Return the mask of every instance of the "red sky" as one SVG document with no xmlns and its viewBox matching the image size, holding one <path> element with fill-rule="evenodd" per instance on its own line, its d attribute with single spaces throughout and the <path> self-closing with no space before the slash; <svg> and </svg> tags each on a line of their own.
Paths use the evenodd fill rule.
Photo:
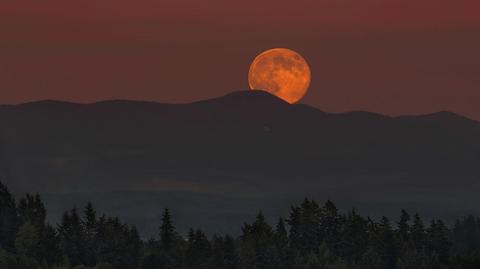
<svg viewBox="0 0 480 269">
<path fill-rule="evenodd" d="M 449 110 L 480 120 L 480 2 L 476 0 L 258 0 L 229 1 L 225 0 L 102 0 L 95 1 L 62 0 L 5 0 L 0 3 L 0 103 L 16 103 L 42 99 L 55 99 L 84 102 L 108 99 L 130 99 L 180 103 L 215 97 L 229 92 L 248 88 L 247 77 L 248 66 L 255 55 L 266 49 L 274 47 L 288 47 L 301 53 L 311 65 L 313 78 L 310 90 L 303 102 L 331 112 L 365 110 L 393 115 L 426 113 L 442 110 Z"/>
</svg>

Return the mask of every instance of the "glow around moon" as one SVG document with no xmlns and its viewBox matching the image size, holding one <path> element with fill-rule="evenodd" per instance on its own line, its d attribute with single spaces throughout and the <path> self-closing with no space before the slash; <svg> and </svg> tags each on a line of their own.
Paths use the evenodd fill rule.
<svg viewBox="0 0 480 269">
<path fill-rule="evenodd" d="M 292 104 L 298 102 L 306 93 L 310 84 L 311 78 L 311 71 L 305 59 L 299 54 L 293 50 L 282 48 L 274 48 L 266 51 L 258 55 L 251 64 L 249 71 L 248 78 L 250 89 L 255 90 L 264 90 Z"/>
</svg>

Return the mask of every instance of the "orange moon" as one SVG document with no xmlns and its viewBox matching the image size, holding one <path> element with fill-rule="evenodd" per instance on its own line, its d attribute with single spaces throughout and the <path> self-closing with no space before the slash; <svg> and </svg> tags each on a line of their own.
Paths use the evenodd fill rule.
<svg viewBox="0 0 480 269">
<path fill-rule="evenodd" d="M 249 85 L 251 90 L 264 90 L 292 104 L 298 102 L 306 93 L 309 87 L 311 79 L 311 73 L 309 65 L 303 57 L 298 53 L 292 50 L 283 48 L 275 48 L 263 52 L 255 58 L 250 67 L 248 77 Z"/>
</svg>

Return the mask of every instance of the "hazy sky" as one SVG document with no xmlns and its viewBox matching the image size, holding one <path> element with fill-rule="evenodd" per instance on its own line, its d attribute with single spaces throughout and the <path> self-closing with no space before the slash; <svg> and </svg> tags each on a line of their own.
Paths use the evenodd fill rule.
<svg viewBox="0 0 480 269">
<path fill-rule="evenodd" d="M 43 99 L 57 99 L 82 102 L 110 99 L 132 99 L 165 102 L 187 102 L 219 96 L 235 90 L 248 89 L 247 74 L 249 64 L 255 55 L 266 49 L 274 47 L 288 47 L 301 53 L 311 65 L 313 77 L 310 91 L 302 101 L 326 111 L 337 112 L 353 110 L 365 110 L 395 115 L 425 113 L 448 109 L 480 120 L 480 1 L 476 0 L 250 0 L 237 1 L 215 0 L 99 0 L 95 1 L 65 0 L 5 0 L 0 2 L 0 103 L 15 103 Z"/>
</svg>

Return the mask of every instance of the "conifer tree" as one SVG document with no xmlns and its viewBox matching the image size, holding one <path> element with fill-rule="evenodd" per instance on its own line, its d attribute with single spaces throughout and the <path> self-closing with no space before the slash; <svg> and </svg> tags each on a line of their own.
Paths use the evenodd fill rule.
<svg viewBox="0 0 480 269">
<path fill-rule="evenodd" d="M 62 251 L 60 247 L 60 242 L 56 230 L 50 225 L 45 225 L 42 235 L 41 239 L 39 252 L 41 260 L 45 262 L 49 268 L 51 268 L 61 263 L 62 259 Z"/>
<path fill-rule="evenodd" d="M 448 230 L 444 223 L 440 220 L 432 220 L 431 224 L 427 232 L 427 245 L 428 245 L 427 249 L 431 255 L 436 255 L 440 263 L 444 264 L 448 264 L 449 256 L 450 242 L 448 239 Z"/>
<path fill-rule="evenodd" d="M 41 199 L 39 194 L 32 195 L 27 193 L 25 197 L 21 199 L 18 204 L 18 212 L 22 226 L 25 222 L 29 222 L 34 225 L 38 232 L 42 232 L 45 222 L 46 214 L 46 210 L 44 205 Z"/>
<path fill-rule="evenodd" d="M 196 268 L 200 269 L 205 268 L 209 268 L 210 258 L 212 254 L 211 246 L 209 241 L 205 234 L 200 230 L 196 230 L 190 229 L 188 238 L 187 247 L 186 258 L 187 268 Z"/>
<path fill-rule="evenodd" d="M 170 212 L 168 208 L 165 208 L 164 212 L 162 216 L 162 223 L 160 227 L 160 241 L 162 249 L 163 249 L 167 251 L 172 250 L 176 235 L 175 229 L 172 222 L 172 218 Z"/>
<path fill-rule="evenodd" d="M 321 231 L 321 237 L 330 249 L 336 254 L 338 254 L 338 246 L 340 239 L 340 227 L 343 221 L 341 216 L 338 214 L 338 210 L 334 203 L 329 200 L 325 204 L 322 209 L 322 215 L 320 227 Z"/>
<path fill-rule="evenodd" d="M 5 185 L 0 182 L 0 248 L 7 250 L 12 251 L 14 247 L 15 238 L 19 228 L 19 221 L 17 216 L 17 212 L 15 200 L 11 195 L 8 189 Z"/>
<path fill-rule="evenodd" d="M 98 243 L 97 238 L 98 240 L 97 231 L 97 217 L 96 212 L 91 202 L 88 202 L 83 212 L 83 216 L 82 223 L 84 232 L 85 246 L 85 262 L 84 260 L 86 266 L 93 266 L 97 264 L 97 259 Z"/>
<path fill-rule="evenodd" d="M 235 239 L 228 235 L 224 236 L 214 236 L 212 240 L 212 256 L 211 265 L 212 269 L 239 269 L 239 260 L 235 244 Z"/>
<path fill-rule="evenodd" d="M 288 247 L 288 234 L 283 218 L 279 218 L 278 222 L 276 226 L 275 233 L 275 241 L 278 248 L 284 249 Z"/>
<path fill-rule="evenodd" d="M 297 206 L 292 208 L 288 222 L 290 229 L 289 236 L 292 247 L 302 253 L 306 253 L 318 250 L 318 248 L 323 241 L 320 223 L 321 223 L 322 213 L 318 204 L 314 200 L 305 199 L 303 203 L 299 207 Z"/>
<path fill-rule="evenodd" d="M 86 206 L 85 205 L 83 223 L 85 230 L 87 234 L 94 233 L 96 227 L 97 219 L 97 214 L 91 202 L 88 202 Z"/>
<path fill-rule="evenodd" d="M 131 226 L 128 232 L 128 228 L 127 227 L 125 231 L 127 234 L 127 246 L 125 252 L 126 253 L 128 258 L 127 263 L 127 268 L 132 268 L 136 269 L 139 266 L 142 253 L 142 242 L 136 226 Z"/>
<path fill-rule="evenodd" d="M 75 266 L 85 264 L 86 250 L 84 227 L 83 228 L 82 222 L 77 212 L 76 207 L 68 212 L 65 212 L 62 218 L 62 221 L 58 228 L 61 246 L 71 266 Z"/>
<path fill-rule="evenodd" d="M 357 261 L 362 255 L 365 250 L 366 246 L 365 245 L 369 238 L 368 227 L 368 221 L 358 214 L 355 210 L 351 210 L 345 218 L 345 222 L 342 233 L 342 237 L 339 244 L 340 256 L 347 260 L 348 262 L 352 263 Z"/>
<path fill-rule="evenodd" d="M 37 251 L 39 247 L 40 241 L 38 232 L 33 224 L 29 222 L 25 222 L 19 230 L 15 242 L 15 248 L 20 255 L 27 257 L 36 257 Z"/>
<path fill-rule="evenodd" d="M 273 243 L 274 241 L 274 233 L 272 228 L 265 220 L 264 215 L 260 212 L 257 216 L 255 221 L 251 224 L 245 224 L 242 230 L 241 241 L 242 239 L 241 250 L 243 258 L 242 263 L 242 268 L 270 268 L 269 265 L 274 266 L 273 261 L 275 252 Z"/>
<path fill-rule="evenodd" d="M 398 223 L 398 231 L 397 231 L 399 238 L 402 242 L 408 242 L 410 237 L 410 224 L 409 226 L 410 217 L 408 213 L 403 209 L 402 208 L 400 219 Z"/>
<path fill-rule="evenodd" d="M 396 242 L 394 234 L 390 222 L 387 217 L 382 217 L 382 218 L 378 226 L 379 232 L 379 241 L 380 245 L 378 245 L 381 256 L 383 259 L 386 269 L 391 269 L 395 268 L 398 255 L 398 245 Z"/>
<path fill-rule="evenodd" d="M 418 213 L 414 215 L 413 223 L 411 229 L 411 236 L 414 246 L 417 251 L 417 252 L 421 252 L 425 251 L 425 234 L 426 232 L 425 227 Z"/>
</svg>

